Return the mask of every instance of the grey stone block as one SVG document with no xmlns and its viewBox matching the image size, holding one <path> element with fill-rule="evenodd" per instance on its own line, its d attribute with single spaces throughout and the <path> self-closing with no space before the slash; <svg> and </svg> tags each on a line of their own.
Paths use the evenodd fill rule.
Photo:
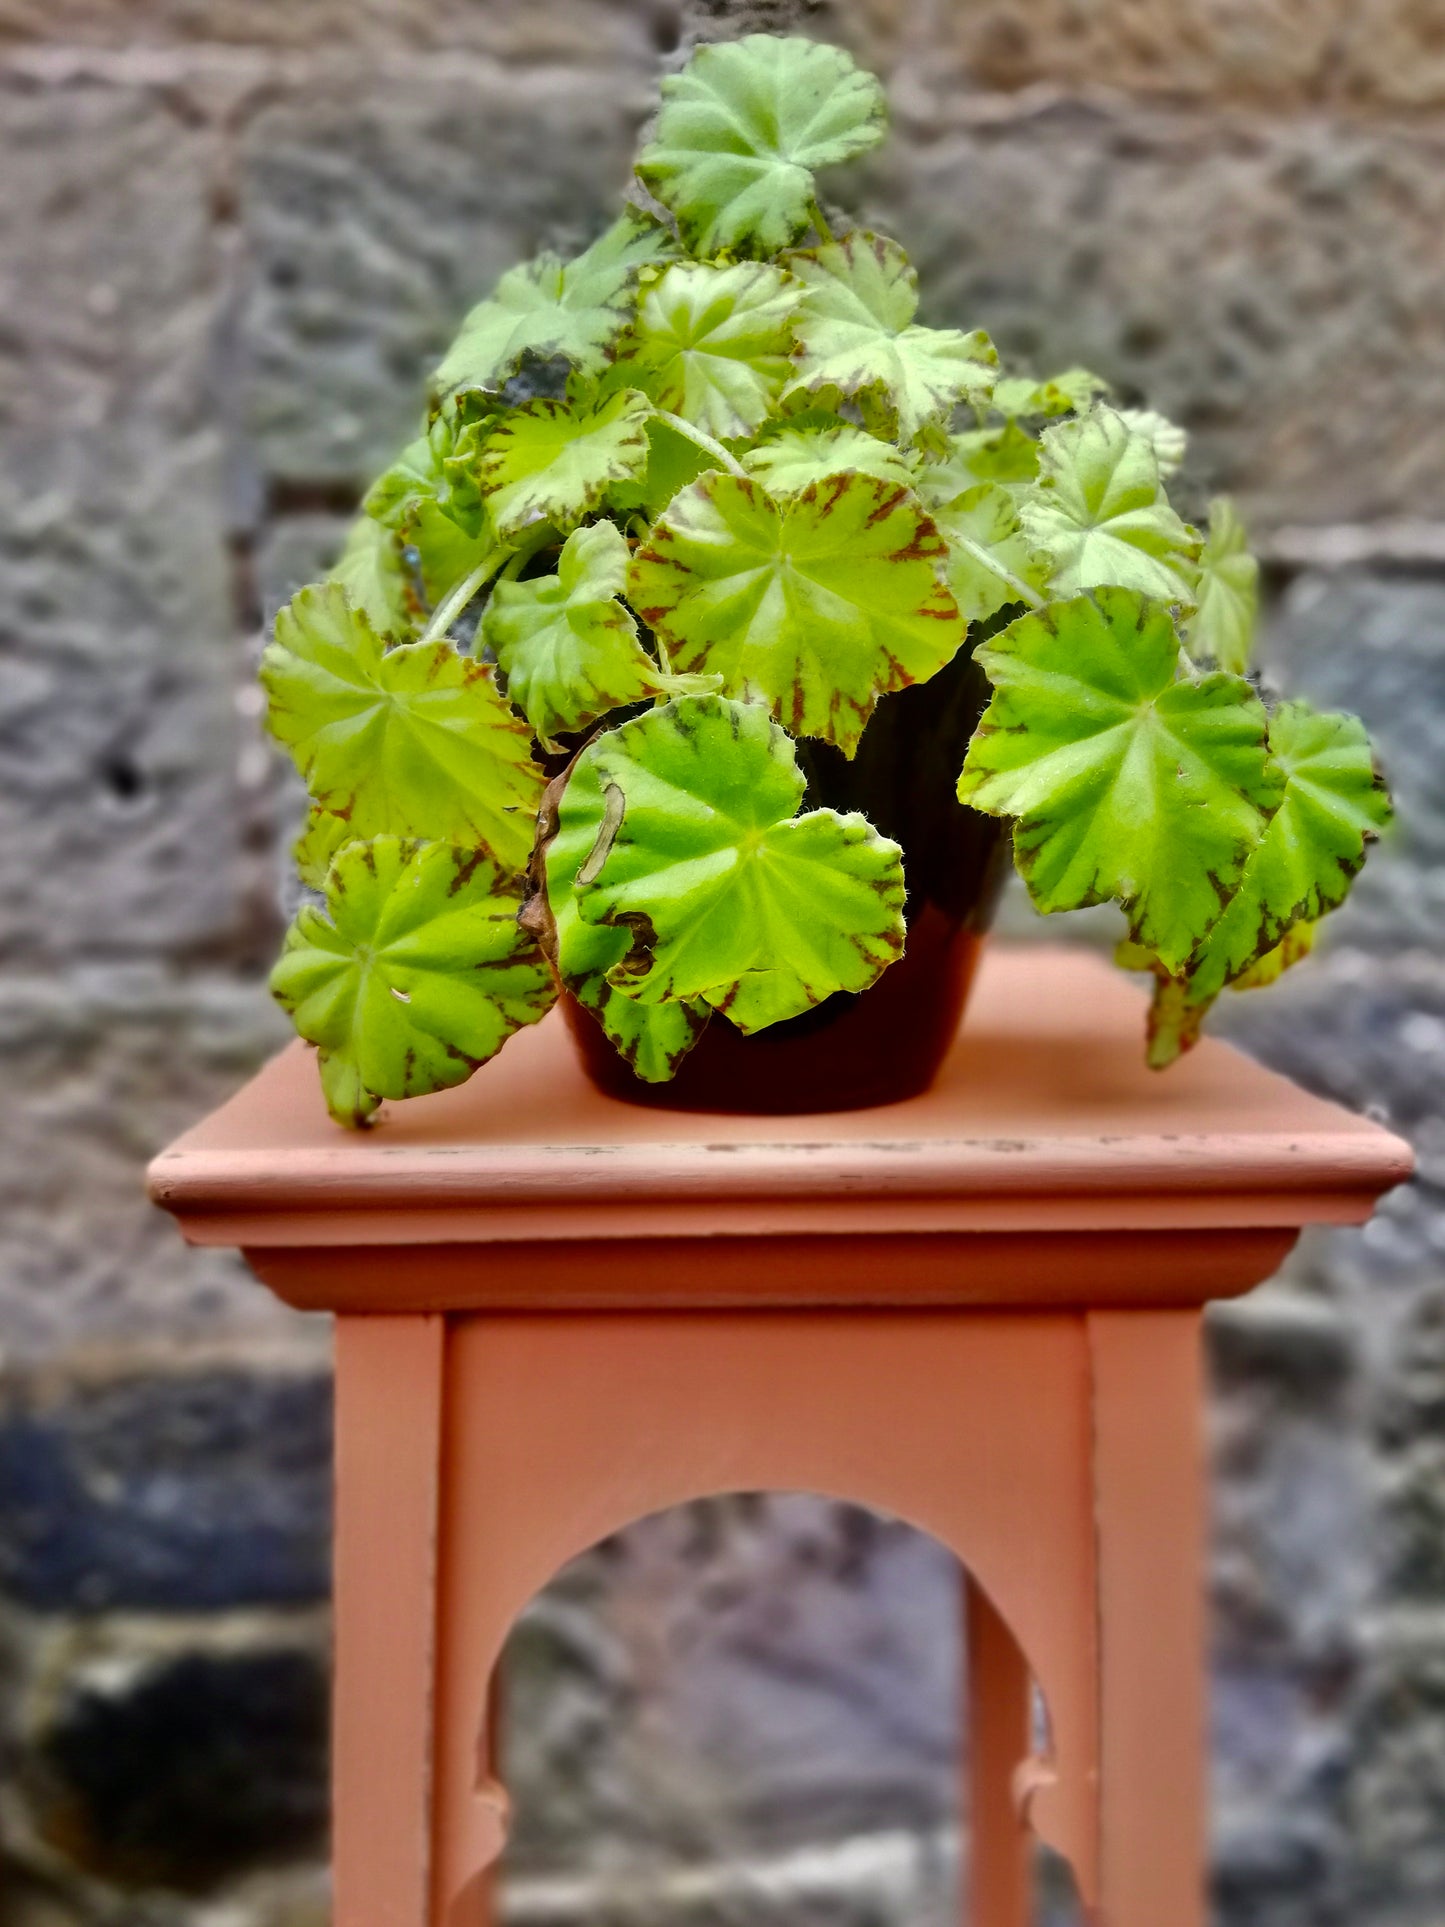
<svg viewBox="0 0 1445 1927">
<path fill-rule="evenodd" d="M 1445 152 L 1434 130 L 1306 119 L 1287 122 L 1031 99 L 1012 113 L 989 112 L 960 93 L 934 99 L 876 164 L 872 197 L 878 217 L 909 246 L 921 271 L 926 319 L 992 331 L 1002 351 L 1046 372 L 1078 361 L 1179 419 L 1194 435 L 1190 469 L 1197 493 L 1228 487 L 1258 523 L 1369 520 L 1390 515 L 1439 516 L 1445 504 L 1445 445 L 1428 430 L 1445 405 L 1445 259 L 1435 241 L 1445 203 Z"/>
<path fill-rule="evenodd" d="M 29 959 L 192 950 L 228 942 L 240 916 L 242 814 L 238 791 L 230 590 L 212 354 L 220 282 L 211 200 L 220 160 L 214 136 L 141 87 L 28 83 L 10 76 L 0 86 L 0 137 L 6 153 L 6 192 L 0 202 L 0 557 L 0 889 L 8 906 L 0 951 Z"/>
<path fill-rule="evenodd" d="M 1431 0 L 1373 0 L 1369 6 L 1342 5 L 1340 0 L 1254 0 L 1246 7 L 1177 4 L 1177 0 L 980 0 L 980 4 L 946 7 L 939 16 L 943 42 L 967 78 L 978 86 L 1011 89 L 1043 84 L 1069 88 L 1106 88 L 1277 104 L 1339 102 L 1422 106 L 1445 99 L 1445 64 Z"/>
<path fill-rule="evenodd" d="M 485 295 L 503 271 L 545 244 L 580 245 L 612 217 L 628 177 L 635 131 L 651 89 L 622 79 L 615 89 L 584 73 L 524 70 L 503 80 L 429 78 L 393 90 L 384 79 L 340 87 L 316 85 L 258 115 L 245 130 L 241 206 L 251 272 L 241 325 L 247 419 L 261 473 L 273 482 L 358 488 L 414 430 L 427 376 L 470 305 Z"/>
<path fill-rule="evenodd" d="M 15 1387 L 0 1408 L 0 1591 L 36 1611 L 139 1609 L 193 1611 L 326 1600 L 330 1588 L 331 1386 L 329 1373 L 275 1373 L 215 1368 L 72 1379 L 46 1390 L 32 1383 Z"/>
<path fill-rule="evenodd" d="M 1265 672 L 1288 693 L 1303 695 L 1320 707 L 1350 710 L 1366 720 L 1396 800 L 1398 824 L 1383 844 L 1373 850 L 1349 901 L 1327 926 L 1331 942 L 1392 955 L 1412 944 L 1439 955 L 1445 940 L 1445 766 L 1439 747 L 1440 713 L 1445 694 L 1445 579 L 1348 570 L 1301 575 L 1288 585 L 1267 626 L 1260 655 Z M 1422 1018 L 1412 1035 L 1423 1041 L 1430 1019 Z"/>
<path fill-rule="evenodd" d="M 220 977 L 178 982 L 161 974 L 108 970 L 59 980 L 10 980 L 0 1003 L 0 1057 L 6 1065 L 7 1101 L 0 1119 L 0 1313 L 8 1360 L 16 1365 L 106 1343 L 158 1347 L 228 1337 L 282 1344 L 312 1358 L 325 1351 L 326 1324 L 284 1311 L 231 1254 L 185 1248 L 172 1222 L 147 1202 L 141 1188 L 146 1158 L 233 1090 L 287 1034 L 286 1022 L 259 984 L 241 985 Z"/>
<path fill-rule="evenodd" d="M 1440 1896 L 1445 1890 L 1445 1642 L 1436 1612 L 1412 1621 L 1403 1616 L 1385 1622 L 1379 1632 L 1359 1711 L 1349 1811 L 1356 1852 L 1352 1920 L 1388 1923 L 1388 1927 L 1422 1927 L 1438 1917 Z"/>
<path fill-rule="evenodd" d="M 232 1623 L 226 1641 L 177 1628 L 142 1632 L 117 1626 L 98 1639 L 84 1635 L 31 1642 L 21 1664 L 27 1669 L 10 1738 L 20 1757 L 9 1800 L 10 1839 L 19 1859 L 80 1900 L 100 1901 L 100 1918 L 135 1919 L 124 1907 L 128 1895 L 146 1919 L 152 1898 L 163 1920 L 165 1895 L 208 1897 L 234 1876 L 256 1868 L 314 1857 L 323 1846 L 327 1807 L 327 1673 L 324 1647 L 305 1629 Z"/>
</svg>

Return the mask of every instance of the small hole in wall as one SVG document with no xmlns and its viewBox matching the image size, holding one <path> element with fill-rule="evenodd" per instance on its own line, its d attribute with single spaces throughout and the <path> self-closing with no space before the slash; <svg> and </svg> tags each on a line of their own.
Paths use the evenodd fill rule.
<svg viewBox="0 0 1445 1927">
<path fill-rule="evenodd" d="M 109 798 L 122 810 L 133 810 L 144 803 L 148 795 L 150 785 L 145 774 L 132 759 L 123 753 L 115 753 L 105 758 L 100 767 L 100 778 Z"/>
<path fill-rule="evenodd" d="M 659 55 L 668 55 L 676 51 L 680 44 L 682 29 L 681 12 L 679 7 L 664 0 L 653 0 L 648 15 L 648 24 L 653 45 Z"/>
</svg>

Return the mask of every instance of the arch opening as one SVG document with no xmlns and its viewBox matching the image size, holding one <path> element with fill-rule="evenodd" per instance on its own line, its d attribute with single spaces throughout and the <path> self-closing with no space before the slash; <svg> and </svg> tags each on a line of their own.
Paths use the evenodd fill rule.
<svg viewBox="0 0 1445 1927">
<path fill-rule="evenodd" d="M 691 1499 L 641 1517 L 564 1563 L 514 1622 L 495 1675 L 487 1764 L 510 1798 L 511 1829 L 490 1889 L 497 1920 L 520 1927 L 595 1927 L 599 1921 L 699 1927 L 704 1923 L 938 1927 L 969 1921 L 975 1857 L 970 1765 L 974 1727 L 965 1641 L 971 1587 L 956 1554 L 925 1530 L 878 1509 L 813 1492 L 744 1490 Z M 1035 1927 L 1074 1927 L 1082 1920 L 1066 1863 L 1035 1845 L 1030 1879 Z M 1048 1753 L 1048 1716 L 1036 1684 L 1020 1717 L 1038 1754 Z"/>
</svg>

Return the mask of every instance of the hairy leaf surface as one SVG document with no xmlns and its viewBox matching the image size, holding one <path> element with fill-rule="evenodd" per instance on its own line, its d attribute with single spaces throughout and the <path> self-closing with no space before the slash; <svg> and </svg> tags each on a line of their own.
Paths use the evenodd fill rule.
<svg viewBox="0 0 1445 1927">
<path fill-rule="evenodd" d="M 652 406 L 641 392 L 622 390 L 593 403 L 537 399 L 516 410 L 489 436 L 482 450 L 480 473 L 492 524 L 501 539 L 508 539 L 539 523 L 549 523 L 566 532 L 602 505 L 611 485 L 641 478 L 650 458 L 647 425 Z"/>
<path fill-rule="evenodd" d="M 383 836 L 342 849 L 332 864 L 326 886 L 326 910 L 308 906 L 298 912 L 271 978 L 272 989 L 305 1040 L 318 1047 L 328 1102 L 340 1123 L 360 1124 L 381 1098 L 400 1099 L 454 1086 L 493 1056 L 516 1029 L 539 1020 L 555 999 L 555 984 L 539 949 L 517 926 L 522 884 L 477 852 Z"/>
<path fill-rule="evenodd" d="M 796 321 L 798 374 L 787 392 L 836 395 L 874 404 L 904 440 L 911 440 L 927 422 L 947 415 L 960 400 L 986 401 L 996 380 L 997 354 L 986 334 L 927 328 L 913 321 L 918 305 L 917 274 L 897 243 L 859 230 L 841 241 L 788 257 L 788 266 L 805 286 Z"/>
<path fill-rule="evenodd" d="M 1131 432 L 1147 440 L 1154 452 L 1160 476 L 1167 479 L 1182 469 L 1188 450 L 1188 435 L 1184 429 L 1160 413 L 1152 410 L 1123 408 L 1116 411 Z"/>
<path fill-rule="evenodd" d="M 548 252 L 504 275 L 492 296 L 471 310 L 434 380 L 441 394 L 469 388 L 495 389 L 504 384 L 526 355 L 563 358 L 584 373 L 600 374 L 634 312 L 638 274 L 643 267 L 676 257 L 676 246 L 667 230 L 640 210 L 630 209 L 594 243 L 569 263 Z"/>
<path fill-rule="evenodd" d="M 1032 548 L 1022 533 L 1017 503 L 1008 490 L 998 483 L 984 483 L 965 491 L 950 505 L 934 512 L 937 525 L 949 545 L 948 582 L 966 621 L 984 621 L 1011 603 L 1036 601 L 1042 595 L 1048 576 L 1048 560 Z"/>
<path fill-rule="evenodd" d="M 1115 411 L 1097 406 L 1088 415 L 1061 421 L 1045 431 L 1040 445 L 1040 471 L 1036 485 L 1022 500 L 1024 533 L 1052 559 L 1055 592 L 1064 598 L 1097 586 L 1119 586 L 1167 600 L 1187 603 L 1193 600 L 1198 539 L 1164 499 L 1154 447 L 1146 436 L 1134 433 Z"/>
<path fill-rule="evenodd" d="M 345 818 L 358 838 L 384 831 L 429 836 L 460 845 L 483 845 L 507 867 L 521 869 L 530 849 L 543 779 L 530 754 L 530 733 L 497 693 L 490 667 L 458 653 L 445 639 L 385 650 L 370 623 L 335 584 L 305 589 L 277 616 L 274 639 L 263 656 L 260 677 L 269 699 L 267 726 L 291 754 L 319 808 Z"/>
<path fill-rule="evenodd" d="M 1103 589 L 1022 617 L 976 653 L 996 691 L 970 746 L 959 787 L 960 799 L 988 812 L 1015 817 L 1015 857 L 1037 906 L 1046 913 L 1118 898 L 1130 918 L 1132 936 L 1177 970 L 1193 955 L 1237 885 L 1280 795 L 1283 782 L 1267 757 L 1264 707 L 1246 681 L 1223 673 L 1178 678 L 1179 642 L 1168 609 L 1127 590 Z"/>
<path fill-rule="evenodd" d="M 886 105 L 880 85 L 839 48 L 806 40 L 760 34 L 698 48 L 683 71 L 662 80 L 662 106 L 653 139 L 640 156 L 636 172 L 657 199 L 673 213 L 692 252 L 708 257 L 728 248 L 768 256 L 787 246 L 808 225 L 815 192 L 814 171 L 846 161 L 879 143 L 886 128 Z"/>
<path fill-rule="evenodd" d="M 507 678 L 507 698 L 522 709 L 535 730 L 546 740 L 581 728 L 610 709 L 667 693 L 697 691 L 699 680 L 666 675 L 640 645 L 634 618 L 621 601 L 629 555 L 626 540 L 611 522 L 604 521 L 573 532 L 563 549 L 556 575 L 496 585 L 483 621 L 483 633 Z"/>
<path fill-rule="evenodd" d="M 790 372 L 795 284 L 779 269 L 759 262 L 725 267 L 694 264 L 672 266 L 643 294 L 633 347 L 619 373 L 647 393 L 658 405 L 722 439 L 749 436 L 766 417 Z"/>
<path fill-rule="evenodd" d="M 1250 667 L 1258 607 L 1258 563 L 1248 550 L 1246 533 L 1230 500 L 1220 497 L 1211 502 L 1208 535 L 1201 554 L 1195 598 L 1198 605 L 1185 633 L 1191 653 L 1213 659 L 1220 667 L 1242 675 Z"/>
<path fill-rule="evenodd" d="M 390 640 L 404 640 L 414 632 L 420 612 L 407 575 L 399 536 L 364 514 L 353 523 L 328 580 L 340 586 L 357 609 L 361 610 L 378 634 Z"/>
<path fill-rule="evenodd" d="M 632 944 L 627 929 L 583 921 L 578 908 L 576 877 L 597 846 L 607 820 L 607 804 L 597 772 L 597 739 L 574 760 L 558 805 L 556 827 L 544 851 L 545 881 L 555 940 L 555 963 L 565 986 L 599 1023 L 613 1045 L 638 1077 L 647 1082 L 668 1082 L 707 1024 L 711 1007 L 697 998 L 645 1004 L 610 983 L 608 974 L 625 959 Z"/>
<path fill-rule="evenodd" d="M 913 478 L 907 461 L 892 442 L 883 440 L 848 422 L 824 418 L 825 425 L 785 425 L 768 434 L 742 456 L 743 467 L 761 479 L 770 493 L 777 497 L 800 493 L 805 487 L 852 469 L 897 485 L 909 486 Z"/>
<path fill-rule="evenodd" d="M 713 471 L 677 496 L 632 559 L 627 588 L 632 605 L 665 642 L 675 669 L 720 673 L 727 695 L 762 700 L 795 734 L 832 740 L 851 755 L 879 695 L 935 674 L 963 642 L 967 629 L 939 573 L 948 552 L 937 530 L 909 490 L 867 475 L 841 474 L 777 501 L 755 481 Z"/>
<path fill-rule="evenodd" d="M 1076 366 L 1054 377 L 1036 381 L 1030 377 L 1007 377 L 996 382 L 991 398 L 992 409 L 1008 417 L 1053 417 L 1087 410 L 1097 396 L 1109 392 L 1109 383 L 1085 369 Z"/>
<path fill-rule="evenodd" d="M 708 696 L 670 703 L 601 736 L 594 749 L 603 798 L 620 791 L 621 819 L 608 822 L 576 885 L 583 919 L 630 932 L 630 948 L 608 977 L 645 1004 L 701 997 L 748 1033 L 801 1013 L 836 991 L 864 989 L 902 952 L 904 884 L 899 847 L 876 833 L 863 816 L 820 809 L 797 816 L 805 785 L 791 742 L 762 707 Z"/>
</svg>

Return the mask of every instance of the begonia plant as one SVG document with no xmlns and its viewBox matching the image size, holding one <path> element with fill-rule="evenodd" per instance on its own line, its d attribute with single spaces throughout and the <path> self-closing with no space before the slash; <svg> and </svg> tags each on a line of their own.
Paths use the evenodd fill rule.
<svg viewBox="0 0 1445 1927">
<path fill-rule="evenodd" d="M 821 742 L 852 758 L 877 706 L 971 651 L 993 690 L 980 722 L 955 744 L 960 804 L 1010 820 L 1017 868 L 1042 912 L 1117 900 L 1129 923 L 1119 959 L 1156 977 L 1148 1050 L 1160 1066 L 1187 1049 L 1220 992 L 1268 982 L 1308 949 L 1318 920 L 1340 902 L 1391 808 L 1359 722 L 1268 697 L 1250 663 L 1259 573 L 1229 502 L 1213 502 L 1204 532 L 1182 520 L 1166 494 L 1185 436 L 1162 417 L 1116 405 L 1105 382 L 1078 368 L 1046 379 L 1003 371 L 987 333 L 921 324 L 917 278 L 898 242 L 825 214 L 816 177 L 883 138 L 882 89 L 841 50 L 801 39 L 757 36 L 700 48 L 663 89 L 632 204 L 575 259 L 548 253 L 510 271 L 469 315 L 436 372 L 422 430 L 371 488 L 334 572 L 283 609 L 261 666 L 269 729 L 295 760 L 312 800 L 295 859 L 310 896 L 289 931 L 272 987 L 317 1055 L 328 1105 L 342 1123 L 364 1123 L 380 1103 L 458 1084 L 566 991 L 594 1017 L 641 1080 L 667 1080 L 710 1022 L 756 1032 L 871 984 L 902 954 L 907 934 L 904 853 L 862 813 L 810 805 L 802 748 Z"/>
</svg>

